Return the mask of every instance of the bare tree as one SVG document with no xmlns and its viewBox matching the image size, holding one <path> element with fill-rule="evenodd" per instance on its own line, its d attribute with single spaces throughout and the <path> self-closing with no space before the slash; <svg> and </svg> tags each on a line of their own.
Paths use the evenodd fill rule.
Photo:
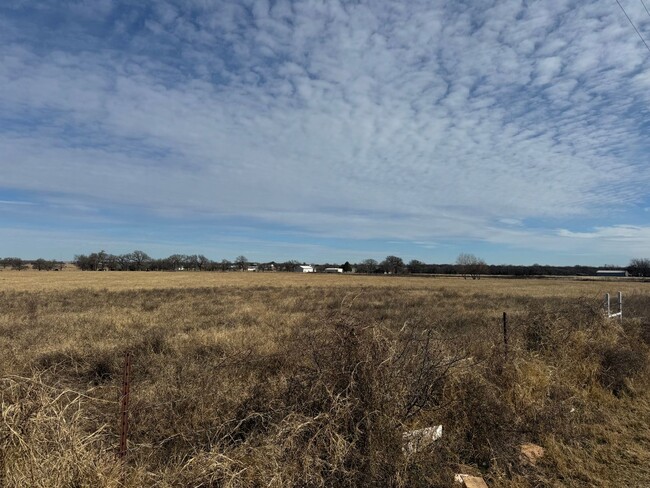
<svg viewBox="0 0 650 488">
<path fill-rule="evenodd" d="M 43 259 L 44 258 L 40 258 L 35 260 L 32 262 L 32 268 L 37 270 L 39 271 L 43 270 L 45 271 L 49 271 L 55 268 L 57 265 L 56 261 L 52 261 Z"/>
<path fill-rule="evenodd" d="M 629 273 L 633 276 L 650 277 L 650 259 L 644 258 L 634 258 L 630 260 L 630 263 L 627 269 Z"/>
<path fill-rule="evenodd" d="M 364 273 L 374 273 L 378 267 L 378 262 L 374 259 L 369 258 L 371 259 L 366 259 L 357 265 L 357 268 L 359 272 Z"/>
<path fill-rule="evenodd" d="M 11 268 L 14 270 L 18 270 L 18 271 L 26 269 L 28 267 L 26 263 L 20 258 L 8 258 L 10 261 Z"/>
<path fill-rule="evenodd" d="M 420 261 L 416 259 L 413 259 L 408 263 L 407 268 L 408 269 L 410 273 L 423 273 L 425 270 L 425 263 Z"/>
<path fill-rule="evenodd" d="M 241 255 L 235 259 L 235 263 L 237 266 L 241 271 L 245 270 L 248 264 L 248 260 L 245 256 Z"/>
<path fill-rule="evenodd" d="M 278 264 L 278 267 L 280 271 L 291 272 L 295 271 L 296 267 L 302 264 L 300 261 L 296 260 L 289 260 Z"/>
<path fill-rule="evenodd" d="M 151 257 L 142 251 L 136 250 L 131 255 L 131 259 L 134 266 L 135 270 L 142 270 L 147 269 L 151 261 Z"/>
<path fill-rule="evenodd" d="M 456 260 L 456 264 L 458 267 L 460 272 L 465 279 L 469 276 L 473 279 L 480 279 L 481 275 L 486 272 L 487 268 L 485 261 L 472 254 L 466 253 L 460 253 Z"/>
<path fill-rule="evenodd" d="M 197 265 L 199 270 L 201 271 L 206 270 L 211 263 L 210 259 L 203 255 L 198 255 L 197 258 Z"/>
<path fill-rule="evenodd" d="M 398 274 L 403 272 L 405 268 L 404 262 L 403 262 L 402 258 L 395 256 L 391 255 L 386 257 L 384 261 L 381 264 L 385 271 L 391 274 Z"/>
</svg>

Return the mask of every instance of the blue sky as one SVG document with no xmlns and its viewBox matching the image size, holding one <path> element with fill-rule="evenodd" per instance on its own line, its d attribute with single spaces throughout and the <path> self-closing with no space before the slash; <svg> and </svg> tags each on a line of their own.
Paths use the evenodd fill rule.
<svg viewBox="0 0 650 488">
<path fill-rule="evenodd" d="M 178 251 L 231 259 L 242 253 L 252 260 L 358 261 L 392 254 L 428 262 L 452 262 L 460 252 L 471 252 L 491 263 L 626 264 L 631 257 L 650 257 L 650 55 L 615 1 L 355 2 L 221 1 L 5 0 L 0 5 L 0 256 L 71 258 L 76 254 L 104 249 L 115 254 L 140 248 L 159 258 Z M 650 17 L 638 0 L 620 0 L 642 35 L 650 42 Z"/>
</svg>

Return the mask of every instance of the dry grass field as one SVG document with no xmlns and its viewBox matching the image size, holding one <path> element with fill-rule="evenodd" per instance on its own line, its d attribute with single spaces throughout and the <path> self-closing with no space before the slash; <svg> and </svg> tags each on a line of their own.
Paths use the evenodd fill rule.
<svg viewBox="0 0 650 488">
<path fill-rule="evenodd" d="M 650 487 L 650 396 L 649 392 L 650 282 L 482 279 L 235 273 L 64 272 L 0 271 L 0 487 L 177 487 L 447 487 L 457 471 L 482 475 L 490 487 L 589 486 Z M 117 459 L 119 401 L 122 361 L 127 350 L 133 357 L 128 455 L 123 466 Z M 443 438 L 413 454 L 403 452 L 402 433 L 411 429 L 443 424 Z M 623 324 L 602 318 L 602 297 L 623 290 L 626 316 Z M 546 455 L 533 466 L 522 459 L 517 446 L 528 441 L 545 447 Z M 510 335 L 506 356 L 500 319 L 508 311 Z"/>
</svg>

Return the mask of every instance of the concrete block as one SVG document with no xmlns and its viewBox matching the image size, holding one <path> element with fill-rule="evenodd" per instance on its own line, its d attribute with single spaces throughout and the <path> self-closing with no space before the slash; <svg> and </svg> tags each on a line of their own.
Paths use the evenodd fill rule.
<svg viewBox="0 0 650 488">
<path fill-rule="evenodd" d="M 459 485 L 464 488 L 488 488 L 488 486 L 482 477 L 474 476 L 466 474 L 456 474 L 454 479 L 455 483 Z"/>
<path fill-rule="evenodd" d="M 520 446 L 521 459 L 526 462 L 534 466 L 536 465 L 537 461 L 543 457 L 545 452 L 544 448 L 538 445 L 530 443 L 525 443 Z"/>
</svg>

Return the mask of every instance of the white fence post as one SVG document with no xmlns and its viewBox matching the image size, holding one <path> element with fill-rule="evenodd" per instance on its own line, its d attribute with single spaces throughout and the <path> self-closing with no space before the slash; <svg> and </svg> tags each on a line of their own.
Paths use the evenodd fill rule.
<svg viewBox="0 0 650 488">
<path fill-rule="evenodd" d="M 619 317 L 619 319 L 622 323 L 623 317 L 623 309 L 622 292 L 618 291 L 618 304 L 619 304 L 617 313 L 612 313 L 611 311 L 610 298 L 610 294 L 608 293 L 605 294 L 605 304 L 607 312 L 607 317 L 610 318 Z"/>
</svg>

